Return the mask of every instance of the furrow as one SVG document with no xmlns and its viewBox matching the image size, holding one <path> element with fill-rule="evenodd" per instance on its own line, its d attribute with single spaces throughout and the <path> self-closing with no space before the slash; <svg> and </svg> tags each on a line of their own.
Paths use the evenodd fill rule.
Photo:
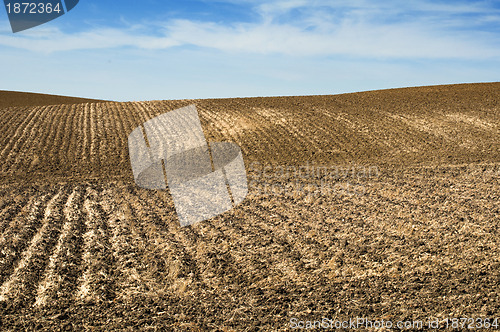
<svg viewBox="0 0 500 332">
<path fill-rule="evenodd" d="M 85 164 L 90 163 L 90 140 L 92 139 L 91 135 L 90 118 L 91 112 L 90 110 L 91 104 L 88 103 L 84 105 L 82 113 L 80 117 L 79 124 L 80 129 L 83 134 L 81 145 L 81 156 Z"/>
<path fill-rule="evenodd" d="M 81 275 L 82 237 L 84 230 L 83 218 L 81 213 L 83 196 L 83 190 L 79 187 L 75 187 L 65 203 L 63 211 L 64 223 L 56 245 L 52 254 L 49 258 L 49 263 L 43 278 L 38 287 L 35 305 L 37 307 L 48 305 L 53 306 L 58 305 L 62 306 L 71 302 L 71 294 L 74 293 L 78 276 Z"/>
<path fill-rule="evenodd" d="M 129 206 L 118 202 L 116 188 L 111 189 L 106 189 L 102 202 L 102 206 L 109 218 L 110 234 L 110 244 L 116 264 L 116 271 L 120 271 L 116 278 L 116 298 L 120 300 L 125 300 L 147 292 L 151 289 L 150 280 L 143 275 L 143 265 L 146 260 L 147 251 L 143 242 L 132 234 L 130 223 L 131 214 Z"/>
<path fill-rule="evenodd" d="M 1 206 L 0 217 L 0 235 L 4 233 L 11 223 L 14 218 L 21 212 L 26 205 L 28 200 L 27 196 L 18 196 L 11 194 L 9 200 L 2 202 Z"/>
<path fill-rule="evenodd" d="M 301 260 L 307 263 L 310 268 L 319 268 L 323 254 L 318 255 L 317 252 L 324 253 L 334 244 L 331 242 L 323 242 L 322 235 L 329 233 L 328 225 L 325 222 L 326 217 L 321 208 L 310 204 L 303 203 L 303 200 L 297 200 L 292 203 L 291 199 L 282 196 L 278 196 L 260 203 L 251 208 L 252 213 L 257 216 L 262 220 L 270 220 L 266 225 L 271 229 L 275 229 L 274 234 L 278 235 L 292 245 L 294 251 L 300 253 Z M 273 224 L 272 220 L 278 223 Z"/>
<path fill-rule="evenodd" d="M 108 106 L 110 113 L 112 117 L 110 127 L 111 125 L 115 126 L 116 134 L 117 132 L 116 139 L 117 141 L 116 146 L 120 147 L 119 152 L 118 163 L 120 166 L 120 168 L 126 167 L 129 161 L 128 156 L 128 137 L 129 133 L 133 130 L 129 124 L 128 120 L 130 116 L 125 112 L 128 112 L 128 109 L 122 108 L 118 108 L 116 104 L 109 104 Z"/>
<path fill-rule="evenodd" d="M 121 137 L 122 133 L 117 130 L 118 123 L 114 121 L 112 112 L 114 111 L 109 108 L 107 104 L 98 104 L 100 111 L 99 113 L 100 117 L 99 121 L 100 125 L 99 130 L 99 136 L 102 144 L 101 145 L 99 151 L 101 158 L 100 162 L 102 166 L 103 165 L 110 166 L 117 162 L 119 162 L 119 158 L 115 158 L 115 153 L 116 155 L 118 147 L 124 148 L 125 146 L 120 145 L 120 141 L 119 138 Z"/>
<path fill-rule="evenodd" d="M 20 258 L 22 253 L 35 235 L 39 230 L 43 223 L 43 209 L 51 194 L 45 194 L 43 195 L 35 195 L 31 197 L 30 201 L 20 214 L 15 217 L 9 227 L 0 238 L 0 283 L 3 283 L 10 275 L 14 269 L 16 264 Z"/>
<path fill-rule="evenodd" d="M 30 306 L 35 298 L 37 284 L 45 269 L 48 259 L 49 254 L 56 243 L 57 238 L 61 228 L 62 220 L 61 203 L 64 197 L 64 193 L 60 190 L 49 202 L 45 210 L 41 228 L 31 240 L 26 250 L 22 252 L 21 257 L 11 276 L 0 286 L 0 302 L 7 302 L 10 307 L 17 308 Z"/>
<path fill-rule="evenodd" d="M 265 213 L 265 215 L 261 212 L 255 212 L 255 206 L 250 207 L 244 206 L 243 209 L 247 218 L 253 221 L 257 227 L 262 228 L 261 236 L 266 236 L 270 238 L 270 245 L 256 250 L 261 250 L 265 248 L 266 261 L 270 263 L 275 273 L 280 274 L 290 282 L 297 284 L 307 284 L 310 280 L 309 271 L 305 268 L 306 262 L 302 256 L 303 252 L 298 245 L 294 245 L 294 240 L 291 234 L 287 231 L 281 229 L 282 221 L 279 221 L 277 216 L 270 211 Z M 271 226 L 270 223 L 278 223 L 281 225 L 277 227 Z"/>
<path fill-rule="evenodd" d="M 76 298 L 81 301 L 94 303 L 112 300 L 115 296 L 115 290 L 113 284 L 115 280 L 114 275 L 114 260 L 110 243 L 109 225 L 107 223 L 108 218 L 99 203 L 100 192 L 97 191 L 95 187 L 89 187 L 83 204 L 84 211 L 86 212 L 85 223 L 86 231 L 83 236 L 84 243 L 83 262 L 85 269 L 82 276 L 78 280 L 78 288 Z"/>
<path fill-rule="evenodd" d="M 81 105 L 68 105 L 67 112 L 67 121 L 64 129 L 66 133 L 65 139 L 63 141 L 63 147 L 61 148 L 60 155 L 61 160 L 72 161 L 78 161 L 82 157 L 77 154 L 79 153 L 78 148 L 81 144 L 81 139 L 78 135 L 81 131 L 82 128 L 78 127 L 78 117 L 81 112 Z"/>
<path fill-rule="evenodd" d="M 228 224 L 227 219 L 235 216 L 231 211 L 210 220 L 186 227 L 180 227 L 175 212 L 172 199 L 166 192 L 158 192 L 142 199 L 153 209 L 153 213 L 159 217 L 151 219 L 156 225 L 155 232 L 162 230 L 172 233 L 171 237 L 181 242 L 188 257 L 196 261 L 196 278 L 203 282 L 203 284 L 213 289 L 222 289 L 226 286 L 236 284 L 241 285 L 248 284 L 252 278 L 251 271 L 262 267 L 261 263 L 246 260 L 248 252 L 244 245 L 246 234 L 241 233 L 242 237 L 239 238 L 229 231 L 220 229 L 220 224 Z M 168 218 L 164 217 L 166 213 Z"/>
<path fill-rule="evenodd" d="M 175 220 L 173 208 L 165 209 L 163 214 L 157 214 L 153 209 L 152 202 L 148 199 L 137 193 L 143 189 L 129 188 L 131 193 L 127 199 L 131 207 L 130 211 L 131 215 L 130 222 L 131 230 L 135 237 L 141 240 L 144 246 L 147 250 L 149 261 L 148 274 L 153 276 L 157 283 L 165 282 L 169 282 L 163 287 L 173 291 L 180 296 L 185 295 L 186 287 L 195 282 L 200 282 L 197 262 L 192 252 L 187 250 L 185 241 L 183 237 L 169 231 L 169 227 Z"/>
<path fill-rule="evenodd" d="M 96 110 L 96 104 L 90 104 L 90 111 L 88 116 L 90 135 L 88 138 L 90 141 L 90 147 L 89 151 L 90 157 L 90 161 L 93 166 L 93 176 L 96 171 L 95 168 L 99 163 L 98 148 L 99 150 L 100 140 L 98 134 L 98 121 L 97 117 L 98 110 Z"/>
<path fill-rule="evenodd" d="M 3 126 L 4 130 L 0 131 L 0 146 L 5 146 L 1 153 L 0 151 L 0 156 L 7 156 L 12 146 L 15 142 L 13 139 L 17 132 L 20 132 L 21 128 L 20 127 L 27 122 L 34 113 L 30 112 L 30 108 L 26 107 L 21 108 L 13 108 L 9 110 L 8 115 L 4 118 L 8 119 Z"/>
<path fill-rule="evenodd" d="M 22 139 L 27 133 L 28 128 L 33 128 L 34 121 L 38 118 L 45 108 L 35 108 L 31 110 L 28 114 L 24 115 L 24 121 L 18 125 L 12 127 L 17 128 L 14 133 L 11 134 L 10 139 L 3 149 L 0 153 L 0 160 L 3 160 L 2 167 L 2 172 L 6 172 L 10 170 L 12 165 L 11 159 L 15 158 L 15 154 L 20 152 L 19 147 L 26 142 L 29 138 Z M 7 136 L 12 132 L 7 130 Z"/>
<path fill-rule="evenodd" d="M 44 116 L 49 112 L 50 108 L 46 107 L 39 107 L 37 111 L 30 122 L 23 131 L 20 137 L 16 138 L 16 143 L 12 149 L 17 153 L 10 153 L 4 163 L 9 164 L 11 169 L 29 168 L 31 163 L 39 159 L 39 157 L 36 153 L 39 147 L 37 146 L 38 140 L 34 138 L 38 137 L 41 127 L 39 124 L 44 121 Z"/>
<path fill-rule="evenodd" d="M 47 162 L 53 163 L 57 161 L 57 152 L 52 149 L 58 149 L 54 144 L 56 136 L 58 133 L 57 129 L 61 122 L 60 116 L 57 116 L 56 112 L 57 108 L 56 106 L 50 106 L 49 109 L 50 110 L 47 115 L 43 122 L 43 124 L 39 124 L 41 128 L 51 128 L 48 130 L 44 130 L 44 135 L 39 139 L 40 145 L 40 155 L 46 158 Z"/>
<path fill-rule="evenodd" d="M 131 111 L 133 117 L 137 124 L 139 125 L 155 117 L 156 113 L 155 110 L 151 109 L 150 105 L 146 103 L 136 102 L 130 104 L 132 110 Z M 163 112 L 164 113 L 167 111 Z"/>
<path fill-rule="evenodd" d="M 210 109 L 200 106 L 198 109 L 201 118 L 206 118 L 211 124 L 215 124 L 218 130 L 225 138 L 225 140 L 235 142 L 239 142 L 239 137 L 238 133 L 234 130 L 235 128 L 233 121 L 229 120 L 229 116 L 222 116 L 218 114 Z M 204 129 L 205 133 L 206 131 L 205 127 Z"/>
<path fill-rule="evenodd" d="M 17 108 L 10 108 L 2 110 L 2 117 L 0 117 L 0 128 L 7 128 L 12 125 L 13 120 L 20 120 L 18 115 L 19 109 Z M 2 145 L 8 141 L 10 137 L 6 135 L 5 136 L 6 132 L 2 132 L 1 134 L 0 132 L 0 145 Z"/>
<path fill-rule="evenodd" d="M 66 105 L 62 105 L 57 111 L 57 115 L 60 120 L 56 128 L 57 134 L 54 139 L 53 145 L 57 147 L 57 151 L 54 151 L 54 155 L 58 156 L 58 161 L 62 167 L 67 167 L 70 163 L 70 159 L 68 159 L 69 145 L 71 141 L 73 133 L 70 129 L 72 127 L 68 124 L 71 124 L 73 117 L 72 106 Z"/>
<path fill-rule="evenodd" d="M 68 143 L 68 147 L 66 151 L 69 160 L 73 160 L 80 165 L 85 167 L 84 163 L 85 155 L 85 147 L 87 138 L 84 126 L 85 105 L 72 105 L 70 112 L 74 114 L 72 118 L 71 127 L 67 130 L 71 131 L 71 139 Z"/>
</svg>

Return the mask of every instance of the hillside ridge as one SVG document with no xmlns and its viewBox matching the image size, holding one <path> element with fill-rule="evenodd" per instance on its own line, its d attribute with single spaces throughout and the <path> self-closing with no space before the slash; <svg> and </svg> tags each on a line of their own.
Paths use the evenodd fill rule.
<svg viewBox="0 0 500 332">
<path fill-rule="evenodd" d="M 240 145 L 247 166 L 254 161 L 262 164 L 297 165 L 313 164 L 320 165 L 443 165 L 475 163 L 494 163 L 500 161 L 500 83 L 409 88 L 338 95 L 318 96 L 179 100 L 132 102 L 109 102 L 27 107 L 13 107 L 3 110 L 3 116 L 0 120 L 0 182 L 57 179 L 61 181 L 79 181 L 85 179 L 132 179 L 127 140 L 130 132 L 144 122 L 166 112 L 192 104 L 196 104 L 205 135 L 209 142 L 231 141 Z"/>
<path fill-rule="evenodd" d="M 58 105 L 69 104 L 73 104 L 102 102 L 102 100 L 86 98 L 64 96 L 47 94 L 38 93 L 24 92 L 0 90 L 0 108 L 15 107 L 38 106 Z"/>
</svg>

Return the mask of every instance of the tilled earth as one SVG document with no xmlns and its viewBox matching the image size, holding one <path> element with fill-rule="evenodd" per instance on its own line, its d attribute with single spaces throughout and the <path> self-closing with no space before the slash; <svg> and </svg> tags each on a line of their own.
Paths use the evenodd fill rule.
<svg viewBox="0 0 500 332">
<path fill-rule="evenodd" d="M 312 320 L 361 317 L 399 321 L 454 317 L 494 318 L 499 316 L 498 287 L 500 283 L 499 204 L 500 164 L 386 170 L 365 178 L 347 176 L 299 179 L 292 174 L 263 178 L 259 173 L 249 173 L 253 182 L 248 199 L 235 209 L 216 218 L 189 227 L 179 228 L 171 198 L 164 191 L 147 191 L 125 182 L 72 184 L 42 187 L 4 187 L 1 205 L 0 302 L 2 330 L 36 329 L 41 330 L 91 329 L 114 330 L 158 329 L 173 330 L 288 330 L 291 319 Z"/>
<path fill-rule="evenodd" d="M 438 318 L 442 330 L 446 318 L 500 319 L 500 250 L 499 246 L 500 186 L 498 84 L 392 90 L 357 95 L 196 101 L 209 141 L 233 141 L 243 147 L 250 193 L 243 203 L 222 215 L 188 227 L 180 227 L 170 193 L 138 188 L 132 181 L 126 146 L 126 136 L 133 127 L 161 112 L 163 108 L 174 109 L 192 101 L 83 104 L 68 106 L 16 107 L 4 108 L 0 136 L 1 175 L 0 190 L 0 331 L 34 330 L 61 331 L 67 330 L 264 331 L 294 330 L 294 323 L 329 319 L 333 322 L 364 317 L 372 321 L 414 323 L 408 330 L 419 330 L 418 322 Z M 361 112 L 362 105 L 375 105 L 371 111 Z"/>
</svg>

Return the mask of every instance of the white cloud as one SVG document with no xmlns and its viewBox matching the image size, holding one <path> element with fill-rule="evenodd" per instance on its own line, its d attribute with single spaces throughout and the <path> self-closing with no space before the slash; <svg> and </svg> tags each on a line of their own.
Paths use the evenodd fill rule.
<svg viewBox="0 0 500 332">
<path fill-rule="evenodd" d="M 497 33 L 472 29 L 475 23 L 459 16 L 466 13 L 478 14 L 477 24 L 498 24 L 500 13 L 483 3 L 465 4 L 437 4 L 425 1 L 386 1 L 382 4 L 361 0 L 348 1 L 342 0 L 336 2 L 317 0 L 279 0 L 275 1 L 247 1 L 261 17 L 261 21 L 250 23 L 236 23 L 230 25 L 212 22 L 204 22 L 181 19 L 144 26 L 130 26 L 122 29 L 110 28 L 100 28 L 78 33 L 66 33 L 54 28 L 39 28 L 20 35 L 0 34 L 0 45 L 47 53 L 83 49 L 98 49 L 128 47 L 143 49 L 165 49 L 175 46 L 191 45 L 224 51 L 263 54 L 277 54 L 303 56 L 332 56 L 339 55 L 374 58 L 448 58 L 471 59 L 498 58 L 500 54 L 500 39 Z M 281 20 L 294 9 L 301 9 L 300 16 Z M 153 28 L 157 30 L 154 34 L 149 32 Z"/>
<path fill-rule="evenodd" d="M 162 49 L 174 46 L 179 45 L 176 41 L 166 37 L 158 37 L 150 36 L 137 32 L 134 28 L 124 29 L 108 28 L 96 29 L 85 32 L 77 33 L 65 33 L 56 28 L 41 28 L 26 31 L 23 35 L 4 34 L 0 36 L 0 45 L 29 50 L 34 52 L 51 53 L 61 51 L 66 51 L 88 49 L 104 49 L 130 46 L 145 49 Z"/>
<path fill-rule="evenodd" d="M 430 31 L 411 24 L 402 23 L 395 26 L 376 25 L 353 22 L 343 22 L 329 32 L 305 31 L 295 26 L 287 24 L 242 24 L 231 27 L 217 25 L 213 23 L 207 23 L 184 21 L 176 21 L 168 27 L 171 38 L 181 43 L 185 43 L 203 47 L 209 47 L 231 52 L 264 53 L 273 53 L 304 56 L 325 55 L 351 55 L 363 57 L 395 57 L 452 58 L 482 58 L 500 55 L 500 48 L 496 45 L 485 45 L 464 34 L 460 36 L 435 35 Z"/>
</svg>

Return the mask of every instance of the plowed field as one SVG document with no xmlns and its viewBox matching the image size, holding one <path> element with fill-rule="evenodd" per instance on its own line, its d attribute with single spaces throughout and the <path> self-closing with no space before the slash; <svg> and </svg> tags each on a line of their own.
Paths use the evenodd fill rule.
<svg viewBox="0 0 500 332">
<path fill-rule="evenodd" d="M 291 321 L 345 320 L 363 317 L 373 320 L 416 322 L 410 330 L 418 330 L 418 321 L 463 317 L 500 320 L 500 183 L 500 83 L 398 89 L 332 96 L 160 101 L 120 103 L 107 102 L 48 106 L 14 106 L 1 108 L 0 131 L 0 330 L 56 330 L 275 331 L 294 330 Z M 218 217 L 187 227 L 180 227 L 169 191 L 139 189 L 133 182 L 126 140 L 133 128 L 157 115 L 195 103 L 208 141 L 232 141 L 241 147 L 247 168 L 249 195 L 242 204 Z"/>
<path fill-rule="evenodd" d="M 90 102 L 102 102 L 101 100 L 73 97 L 60 96 L 56 95 L 51 95 L 35 93 L 31 93 L 8 91 L 0 90 L 0 108 L 12 107 L 27 106 L 59 105 L 66 104 L 76 104 Z"/>
</svg>

